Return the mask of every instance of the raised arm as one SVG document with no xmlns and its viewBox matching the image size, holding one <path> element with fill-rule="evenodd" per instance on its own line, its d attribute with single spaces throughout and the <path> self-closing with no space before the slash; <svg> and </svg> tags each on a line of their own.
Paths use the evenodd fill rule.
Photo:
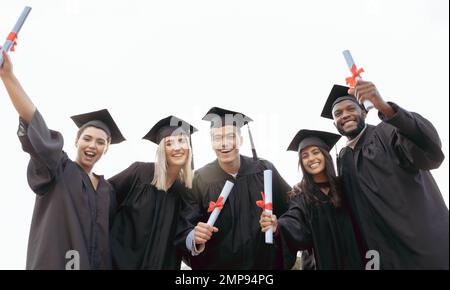
<svg viewBox="0 0 450 290">
<path fill-rule="evenodd" d="M 391 143 L 402 165 L 411 167 L 417 169 L 428 170 L 438 168 L 445 157 L 442 151 L 440 138 L 435 128 L 427 119 L 416 113 L 407 111 L 394 103 L 384 101 L 373 83 L 365 81 L 358 81 L 355 89 L 350 89 L 348 93 L 354 93 L 359 100 L 369 99 L 379 111 L 378 115 L 383 122 L 392 125 L 383 127 L 383 131 L 387 138 L 391 139 Z"/>
<path fill-rule="evenodd" d="M 2 80 L 13 104 L 16 110 L 20 116 L 26 123 L 30 124 L 36 110 L 35 106 L 28 96 L 18 80 L 15 76 L 13 72 L 13 66 L 11 61 L 8 55 L 2 50 L 4 61 L 0 69 L 0 77 Z"/>
</svg>

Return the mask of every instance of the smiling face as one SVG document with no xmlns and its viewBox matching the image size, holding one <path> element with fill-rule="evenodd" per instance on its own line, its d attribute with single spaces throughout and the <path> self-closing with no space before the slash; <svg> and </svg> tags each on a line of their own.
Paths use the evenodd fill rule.
<svg viewBox="0 0 450 290">
<path fill-rule="evenodd" d="M 235 162 L 240 159 L 239 149 L 243 141 L 240 131 L 237 127 L 231 125 L 227 125 L 219 128 L 211 128 L 211 143 L 213 148 L 220 163 L 225 164 L 230 164 Z"/>
<path fill-rule="evenodd" d="M 344 100 L 334 105 L 333 110 L 333 115 L 334 123 L 339 133 L 351 139 L 357 136 L 365 126 L 365 121 L 366 113 L 362 110 L 360 106 L 354 102 L 350 100 Z"/>
<path fill-rule="evenodd" d="M 318 147 L 313 145 L 314 146 L 309 146 L 301 150 L 300 155 L 301 160 L 303 167 L 307 173 L 313 176 L 318 175 L 324 174 L 325 170 L 325 158 L 324 156 Z"/>
<path fill-rule="evenodd" d="M 183 134 L 178 135 L 170 136 L 164 138 L 165 153 L 167 165 L 170 167 L 173 166 L 179 167 L 183 167 L 186 163 L 188 159 L 189 155 L 189 141 L 187 136 Z"/>
<path fill-rule="evenodd" d="M 106 152 L 108 148 L 109 144 L 109 138 L 107 134 L 104 130 L 96 128 L 91 126 L 83 129 L 77 138 L 75 146 L 77 147 L 77 156 L 76 161 L 86 172 L 90 172 L 95 164 Z"/>
</svg>

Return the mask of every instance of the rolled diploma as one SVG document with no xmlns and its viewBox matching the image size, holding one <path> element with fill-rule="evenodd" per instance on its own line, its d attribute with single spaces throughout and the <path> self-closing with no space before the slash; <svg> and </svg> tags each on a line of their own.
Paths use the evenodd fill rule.
<svg viewBox="0 0 450 290">
<path fill-rule="evenodd" d="M 225 205 L 225 203 L 234 185 L 235 184 L 227 180 L 218 198 L 219 199 L 222 195 L 223 199 L 223 205 Z M 221 210 L 222 209 L 216 208 L 214 208 L 207 222 L 208 225 L 213 226 L 217 219 Z"/>
<path fill-rule="evenodd" d="M 345 60 L 351 72 L 351 69 L 354 64 L 356 66 L 353 59 L 351 54 L 349 50 L 344 50 L 343 53 Z M 373 108 L 374 107 L 371 101 L 369 100 L 364 100 L 363 104 L 366 110 L 369 110 Z M 361 80 L 361 78 L 359 77 L 354 78 L 357 80 Z"/>
<path fill-rule="evenodd" d="M 272 170 L 265 170 L 264 173 L 264 189 L 265 199 L 264 203 L 267 204 L 269 203 L 272 204 Z M 273 227 L 271 227 L 265 234 L 265 242 L 268 244 L 273 244 Z M 267 213 L 272 214 L 272 210 L 266 209 L 265 210 Z"/>
<path fill-rule="evenodd" d="M 11 32 L 13 32 L 17 34 L 19 33 L 26 19 L 32 8 L 27 6 L 23 10 L 18 20 L 14 26 Z M 14 43 L 13 41 L 7 39 L 1 49 L 3 52 L 3 50 L 7 53 L 9 52 Z M 3 63 L 3 56 L 1 52 L 0 55 L 0 67 Z"/>
</svg>

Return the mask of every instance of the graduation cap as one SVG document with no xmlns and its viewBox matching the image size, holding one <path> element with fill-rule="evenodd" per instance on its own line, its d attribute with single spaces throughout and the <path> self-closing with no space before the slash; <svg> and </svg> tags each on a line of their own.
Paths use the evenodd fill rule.
<svg viewBox="0 0 450 290">
<path fill-rule="evenodd" d="M 211 128 L 219 128 L 227 125 L 231 125 L 240 128 L 247 124 L 248 130 L 250 143 L 252 150 L 252 155 L 254 160 L 258 160 L 251 131 L 249 126 L 249 122 L 253 121 L 252 119 L 245 115 L 241 113 L 221 108 L 217 107 L 212 107 L 206 114 L 202 119 L 203 120 L 211 122 Z"/>
<path fill-rule="evenodd" d="M 313 145 L 321 148 L 327 151 L 331 150 L 341 137 L 341 135 L 336 134 L 324 131 L 310 130 L 303 129 L 298 132 L 293 139 L 287 149 L 288 151 L 292 151 L 299 152 L 305 148 Z"/>
<path fill-rule="evenodd" d="M 92 126 L 102 130 L 106 132 L 111 139 L 111 144 L 117 144 L 125 140 L 123 136 L 115 122 L 110 114 L 107 109 L 102 109 L 104 110 L 95 111 L 83 114 L 71 116 L 71 118 L 79 128 L 83 126 Z"/>
<path fill-rule="evenodd" d="M 161 141 L 166 137 L 177 134 L 185 134 L 189 136 L 189 139 L 191 150 L 193 152 L 192 140 L 190 136 L 198 130 L 193 126 L 187 122 L 172 115 L 158 121 L 142 139 L 148 140 L 158 145 L 159 145 Z M 194 168 L 194 163 L 192 158 L 191 167 Z"/>
<path fill-rule="evenodd" d="M 365 108 L 357 101 L 357 100 L 355 96 L 351 95 L 348 94 L 349 87 L 338 85 L 335 84 L 332 89 L 327 99 L 322 111 L 321 116 L 322 117 L 330 119 L 333 119 L 333 116 L 332 111 L 334 106 L 338 103 L 345 100 L 349 100 L 354 102 L 363 109 Z"/>
<path fill-rule="evenodd" d="M 171 115 L 158 121 L 142 139 L 148 140 L 158 145 L 165 137 L 177 134 L 185 134 L 189 136 L 199 130 L 187 122 L 181 119 Z"/>
</svg>

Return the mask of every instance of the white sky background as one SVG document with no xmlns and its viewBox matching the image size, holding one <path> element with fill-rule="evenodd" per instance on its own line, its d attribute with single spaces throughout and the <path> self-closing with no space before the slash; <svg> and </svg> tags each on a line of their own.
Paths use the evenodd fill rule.
<svg viewBox="0 0 450 290">
<path fill-rule="evenodd" d="M 24 7 L 28 5 L 34 7 L 20 33 L 16 52 L 11 54 L 17 76 L 51 128 L 60 131 L 65 138 L 65 149 L 71 158 L 75 157 L 74 143 L 76 128 L 68 116 L 108 107 L 128 141 L 111 147 L 109 153 L 96 165 L 95 172 L 109 177 L 125 168 L 134 161 L 153 161 L 156 145 L 140 139 L 159 119 L 173 114 L 193 124 L 201 131 L 193 137 L 196 169 L 216 158 L 209 144 L 209 123 L 200 120 L 210 107 L 218 106 L 242 112 L 253 118 L 252 128 L 258 155 L 273 162 L 290 185 L 300 180 L 296 154 L 285 149 L 297 131 L 304 128 L 336 131 L 331 121 L 319 117 L 326 98 L 333 84 L 344 84 L 349 72 L 341 52 L 349 48 L 357 65 L 365 68 L 363 78 L 374 82 L 385 100 L 395 102 L 406 109 L 420 113 L 434 124 L 440 135 L 446 159 L 439 169 L 432 171 L 448 206 L 449 102 L 449 4 L 448 0 L 282 1 L 163 1 L 111 0 L 105 1 L 71 0 L 23 1 L 2 0 L 0 6 L 0 37 L 6 37 Z M 26 182 L 26 169 L 29 158 L 22 150 L 16 134 L 18 117 L 1 83 L 0 88 L 0 112 L 2 144 L 0 218 L 0 269 L 24 269 L 28 236 L 35 196 Z M 373 125 L 380 121 L 372 110 L 367 121 Z M 251 157 L 247 134 L 242 153 Z"/>
</svg>

